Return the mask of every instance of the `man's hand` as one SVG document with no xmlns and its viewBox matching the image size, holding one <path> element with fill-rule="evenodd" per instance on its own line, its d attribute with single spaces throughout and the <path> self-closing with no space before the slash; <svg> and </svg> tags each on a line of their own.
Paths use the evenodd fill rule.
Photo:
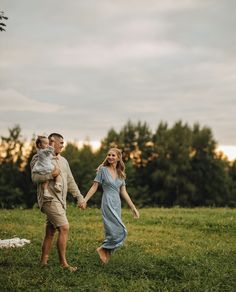
<svg viewBox="0 0 236 292">
<path fill-rule="evenodd" d="M 84 201 L 80 203 L 78 203 L 77 207 L 83 210 L 85 210 L 87 206 L 87 203 Z"/>
<path fill-rule="evenodd" d="M 60 170 L 56 165 L 54 169 L 52 172 L 53 173 L 51 173 L 54 178 L 58 176 L 59 175 L 61 171 Z"/>
</svg>

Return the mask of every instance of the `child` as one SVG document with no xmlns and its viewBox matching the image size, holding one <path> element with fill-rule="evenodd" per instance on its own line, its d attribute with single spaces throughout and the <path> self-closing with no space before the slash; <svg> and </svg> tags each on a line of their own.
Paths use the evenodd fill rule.
<svg viewBox="0 0 236 292">
<path fill-rule="evenodd" d="M 33 172 L 41 174 L 47 174 L 52 172 L 55 167 L 52 163 L 52 158 L 54 154 L 54 140 L 53 136 L 50 140 L 50 144 L 52 145 L 49 145 L 49 139 L 45 136 L 38 136 L 37 140 L 36 141 L 36 145 L 38 156 L 38 160 L 35 164 L 32 171 Z M 53 198 L 50 194 L 48 189 L 49 181 L 46 181 L 46 182 L 42 184 L 42 186 L 44 190 L 43 197 L 46 199 Z M 55 183 L 54 187 L 56 191 L 57 192 L 61 192 L 62 188 L 61 177 L 58 175 L 55 179 Z"/>
<path fill-rule="evenodd" d="M 111 148 L 108 153 L 106 158 L 103 163 L 99 167 L 94 182 L 92 186 L 85 197 L 84 208 L 88 200 L 93 196 L 97 189 L 99 184 L 101 184 L 103 189 L 102 203 L 101 207 L 105 232 L 105 239 L 100 247 L 98 247 L 96 251 L 97 251 L 102 262 L 106 264 L 108 262 L 112 252 L 122 245 L 126 237 L 127 233 L 126 228 L 121 219 L 121 204 L 120 195 L 123 197 L 131 209 L 135 218 L 139 218 L 139 213 L 129 196 L 126 190 L 125 183 L 125 166 L 122 160 L 122 156 L 121 151 L 117 148 Z"/>
</svg>

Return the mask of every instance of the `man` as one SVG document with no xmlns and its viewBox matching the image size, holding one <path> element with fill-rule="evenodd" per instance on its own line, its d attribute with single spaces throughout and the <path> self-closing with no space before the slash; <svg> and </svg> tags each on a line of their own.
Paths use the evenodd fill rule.
<svg viewBox="0 0 236 292">
<path fill-rule="evenodd" d="M 64 268 L 74 273 L 78 268 L 69 265 L 66 259 L 66 248 L 69 229 L 69 224 L 66 215 L 66 201 L 67 191 L 71 192 L 74 197 L 77 198 L 78 206 L 85 209 L 84 198 L 81 194 L 72 174 L 67 160 L 63 157 L 60 154 L 64 145 L 64 140 L 63 136 L 57 133 L 53 133 L 49 135 L 49 141 L 54 140 L 54 147 L 55 155 L 51 161 L 55 165 L 55 169 L 49 174 L 40 174 L 32 172 L 32 178 L 33 182 L 37 183 L 37 196 L 39 207 L 43 213 L 47 215 L 46 224 L 45 235 L 42 246 L 41 265 L 43 266 L 47 265 L 49 255 L 56 229 L 59 232 L 57 242 L 57 246 L 60 264 Z M 55 188 L 54 178 L 59 175 L 61 176 L 62 186 L 62 191 L 58 192 Z M 44 189 L 43 188 L 43 183 L 49 180 L 48 190 L 50 195 L 49 197 L 43 196 Z M 37 154 L 32 158 L 31 165 L 31 171 L 37 160 Z"/>
</svg>

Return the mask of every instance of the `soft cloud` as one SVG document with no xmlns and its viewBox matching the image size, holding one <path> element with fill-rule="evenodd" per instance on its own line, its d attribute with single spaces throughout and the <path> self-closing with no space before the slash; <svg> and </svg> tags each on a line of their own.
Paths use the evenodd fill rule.
<svg viewBox="0 0 236 292">
<path fill-rule="evenodd" d="M 0 59 L 0 88 L 1 116 L 0 125 L 1 133 L 13 120 L 21 124 L 24 132 L 30 133 L 36 129 L 49 132 L 57 129 L 70 139 L 89 136 L 93 140 L 100 140 L 111 126 L 119 129 L 128 119 L 146 121 L 154 129 L 161 120 L 172 124 L 179 119 L 189 123 L 198 122 L 211 127 L 219 142 L 225 144 L 236 144 L 235 128 L 236 104 L 235 96 L 236 90 L 236 64 L 235 57 L 236 37 L 233 29 L 236 25 L 235 10 L 235 0 L 165 0 L 124 0 L 116 1 L 104 0 L 30 1 L 2 0 L 2 8 L 9 17 L 6 34 L 1 33 Z"/>
<path fill-rule="evenodd" d="M 98 42 L 93 42 L 85 44 L 80 44 L 76 46 L 57 47 L 52 45 L 47 47 L 47 50 L 39 48 L 37 45 L 22 49 L 15 50 L 15 49 L 10 50 L 6 49 L 2 51 L 3 60 L 0 66 L 4 69 L 8 67 L 24 66 L 28 67 L 39 62 L 40 67 L 44 66 L 46 67 L 50 65 L 56 67 L 70 67 L 74 68 L 80 67 L 87 68 L 103 68 L 107 66 L 113 66 L 121 62 L 145 60 L 145 59 L 160 58 L 187 52 L 186 48 L 177 43 L 166 41 L 148 41 L 135 40 L 129 41 L 125 41 L 109 44 Z"/>
<path fill-rule="evenodd" d="M 112 45 L 94 44 L 82 45 L 76 48 L 72 48 L 68 47 L 59 49 L 55 49 L 48 57 L 51 64 L 55 66 L 63 66 L 76 67 L 80 66 L 87 67 L 98 67 L 105 68 L 103 67 L 119 64 L 122 62 L 132 61 L 136 60 L 154 58 L 160 58 L 167 55 L 175 54 L 182 50 L 178 44 L 167 42 L 142 42 L 129 42 L 120 43 Z"/>
<path fill-rule="evenodd" d="M 13 89 L 8 89 L 4 90 L 0 90 L 0 103 L 1 104 L 0 111 L 29 112 L 45 113 L 49 113 L 56 112 L 63 108 L 62 106 L 56 105 L 55 105 L 51 103 L 42 102 L 34 100 Z"/>
</svg>

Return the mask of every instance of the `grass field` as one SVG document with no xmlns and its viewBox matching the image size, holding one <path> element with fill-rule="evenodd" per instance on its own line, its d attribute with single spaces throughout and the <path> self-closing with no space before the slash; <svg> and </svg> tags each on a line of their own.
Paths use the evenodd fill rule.
<svg viewBox="0 0 236 292">
<path fill-rule="evenodd" d="M 67 254 L 69 262 L 74 265 L 78 265 L 79 269 L 76 273 L 64 272 L 58 265 L 58 259 L 55 245 L 52 251 L 48 268 L 42 268 L 38 265 L 44 228 L 44 216 L 38 209 L 28 210 L 0 210 L 0 238 L 5 239 L 15 237 L 30 239 L 32 243 L 16 249 L 0 249 L 0 291 L 128 291 L 236 291 L 236 243 L 235 239 L 236 231 L 236 209 L 209 209 L 205 208 L 193 209 L 172 208 L 174 209 L 147 208 L 140 210 L 141 216 L 140 220 L 134 220 L 129 210 L 123 209 L 123 220 L 128 230 L 128 236 L 124 246 L 115 253 L 107 266 L 100 264 L 95 248 L 103 241 L 103 231 L 100 210 L 96 209 L 79 210 L 72 206 L 68 207 L 68 217 L 70 224 L 70 234 L 68 243 Z"/>
</svg>

